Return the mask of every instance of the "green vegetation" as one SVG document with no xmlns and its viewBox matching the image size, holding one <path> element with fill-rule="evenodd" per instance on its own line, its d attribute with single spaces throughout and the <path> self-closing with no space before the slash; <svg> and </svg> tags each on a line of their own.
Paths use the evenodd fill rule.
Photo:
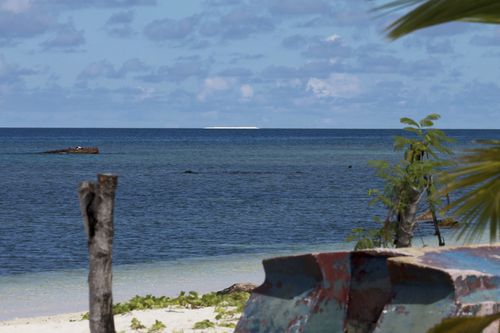
<svg viewBox="0 0 500 333">
<path fill-rule="evenodd" d="M 228 294 L 218 294 L 214 292 L 205 294 L 200 296 L 197 292 L 191 291 L 187 293 L 181 292 L 178 297 L 172 298 L 164 296 L 156 297 L 151 295 L 141 296 L 135 296 L 127 302 L 122 303 L 118 303 L 113 306 L 113 312 L 115 315 L 124 314 L 136 310 L 140 310 L 157 309 L 169 307 L 177 307 L 190 309 L 194 309 L 206 307 L 215 307 L 217 324 L 207 320 L 197 323 L 200 329 L 205 328 L 214 327 L 215 326 L 201 327 L 203 325 L 215 325 L 223 327 L 235 328 L 235 322 L 242 312 L 250 296 L 249 292 L 236 292 Z M 142 330 L 146 328 L 137 318 L 132 318 L 130 326 L 133 330 Z M 157 320 L 147 332 L 152 333 L 161 332 L 163 323 Z M 88 320 L 90 314 L 86 313 L 82 316 L 82 320 Z"/>
<path fill-rule="evenodd" d="M 159 320 L 155 320 L 155 321 L 151 327 L 149 328 L 147 332 L 150 333 L 158 333 L 163 332 L 164 329 L 166 329 L 166 325 L 160 321 Z"/>
<path fill-rule="evenodd" d="M 229 308 L 219 306 L 215 308 L 215 313 L 217 313 L 215 319 L 220 320 L 231 320 L 235 318 L 237 316 L 243 311 L 243 307 L 237 306 L 239 307 L 235 307 Z"/>
<path fill-rule="evenodd" d="M 193 329 L 202 329 L 213 328 L 217 325 L 209 320 L 204 320 L 202 321 L 196 322 L 193 327 Z"/>
<path fill-rule="evenodd" d="M 386 225 L 378 228 L 367 228 L 361 227 L 352 229 L 350 233 L 346 238 L 346 242 L 351 242 L 355 241 L 354 250 L 358 250 L 369 249 L 379 247 L 392 247 L 393 243 L 392 238 L 394 234 L 393 230 L 390 230 L 390 226 Z M 375 220 L 378 224 L 381 224 L 380 218 L 376 217 Z"/>
<path fill-rule="evenodd" d="M 500 238 L 500 175 L 499 160 L 500 142 L 496 141 L 482 142 L 491 145 L 486 148 L 472 150 L 468 156 L 461 160 L 462 166 L 458 166 L 453 175 L 449 189 L 469 191 L 465 195 L 452 204 L 452 207 L 459 207 L 456 214 L 466 222 L 460 235 L 468 234 L 469 240 L 482 234 L 489 230 L 490 241 L 494 242 Z M 410 12 L 393 22 L 387 29 L 390 38 L 396 39 L 420 29 L 440 24 L 456 21 L 496 24 L 500 24 L 500 2 L 493 0 L 396 0 L 378 9 L 387 11 L 398 10 L 410 6 L 415 6 Z"/>
<path fill-rule="evenodd" d="M 147 328 L 135 317 L 131 319 L 130 329 L 137 330 L 143 329 Z"/>
<path fill-rule="evenodd" d="M 439 324 L 434 327 L 427 332 L 430 333 L 479 333 L 481 332 L 496 320 L 500 320 L 500 313 L 490 315 L 486 316 L 474 317 L 467 317 L 449 318 L 445 319 Z"/>
<path fill-rule="evenodd" d="M 218 323 L 218 326 L 223 327 L 232 328 L 236 328 L 236 324 L 233 322 L 221 322 L 223 323 Z"/>
<path fill-rule="evenodd" d="M 244 304 L 242 304 L 236 307 L 226 307 L 218 306 L 214 309 L 216 314 L 215 318 L 218 322 L 217 321 L 217 326 L 232 328 L 236 327 L 235 321 L 238 319 L 239 315 L 243 312 Z"/>
<path fill-rule="evenodd" d="M 465 235 L 469 241 L 478 238 L 483 234 L 485 230 L 489 229 L 490 242 L 494 242 L 500 238 L 500 141 L 478 141 L 487 147 L 474 149 L 460 159 L 460 165 L 449 173 L 446 178 L 448 185 L 444 191 L 446 192 L 468 189 L 467 193 L 452 202 L 449 208 L 456 208 L 455 214 L 459 216 L 464 224 L 464 227 L 459 234 L 459 238 Z"/>
<path fill-rule="evenodd" d="M 489 230 L 490 242 L 494 242 L 500 238 L 500 141 L 478 141 L 490 147 L 474 149 L 461 159 L 458 167 L 453 171 L 448 179 L 448 185 L 444 192 L 447 193 L 453 190 L 464 190 L 468 192 L 451 204 L 449 208 L 457 208 L 456 214 L 465 223 L 460 236 L 467 234 L 469 240 L 478 236 Z M 456 21 L 460 21 L 495 24 L 500 24 L 500 2 L 496 0 L 396 0 L 380 8 L 384 10 L 396 10 L 409 6 L 418 5 L 408 13 L 395 21 L 387 28 L 390 38 L 396 39 L 420 29 L 440 24 Z M 447 332 L 452 333 L 479 333 L 493 321 L 500 319 L 500 314 L 482 317 L 446 319 L 439 325 L 430 330 L 429 333 Z"/>
<path fill-rule="evenodd" d="M 397 10 L 416 5 L 418 6 L 405 15 L 395 21 L 387 28 L 390 39 L 396 39 L 420 29 L 426 28 L 432 26 L 453 21 L 461 21 L 470 22 L 500 24 L 500 2 L 493 0 L 396 0 L 379 8 L 379 10 Z"/>
<path fill-rule="evenodd" d="M 410 247 L 413 236 L 413 232 L 417 223 L 416 216 L 418 210 L 424 201 L 431 212 L 435 227 L 435 233 L 439 241 L 439 245 L 444 245 L 439 230 L 437 216 L 437 207 L 441 204 L 441 200 L 437 195 L 435 176 L 441 167 L 447 163 L 439 156 L 452 153 L 443 143 L 451 141 L 442 131 L 434 128 L 434 121 L 441 117 L 436 114 L 431 114 L 418 122 L 408 118 L 401 118 L 401 123 L 407 125 L 404 129 L 408 135 L 395 137 L 394 148 L 398 151 L 404 151 L 403 157 L 397 164 L 393 165 L 386 161 L 372 161 L 372 165 L 377 169 L 377 176 L 385 182 L 383 190 L 374 189 L 369 191 L 370 195 L 374 197 L 370 204 L 381 203 L 386 207 L 388 212 L 384 221 L 376 217 L 376 222 L 381 226 L 376 229 L 355 228 L 347 240 L 350 241 L 358 239 L 355 249 L 360 249 L 376 247 L 389 247 L 393 244 L 397 247 Z"/>
<path fill-rule="evenodd" d="M 168 307 L 179 307 L 191 309 L 206 307 L 236 307 L 241 313 L 250 295 L 248 292 L 238 292 L 224 295 L 220 295 L 214 292 L 200 296 L 197 292 L 191 291 L 189 293 L 181 292 L 178 297 L 172 298 L 164 296 L 157 297 L 152 295 L 140 296 L 136 296 L 124 303 L 118 303 L 113 305 L 113 313 L 116 315 L 127 313 L 136 310 L 158 309 Z M 88 312 L 82 316 L 82 319 L 88 319 Z"/>
</svg>

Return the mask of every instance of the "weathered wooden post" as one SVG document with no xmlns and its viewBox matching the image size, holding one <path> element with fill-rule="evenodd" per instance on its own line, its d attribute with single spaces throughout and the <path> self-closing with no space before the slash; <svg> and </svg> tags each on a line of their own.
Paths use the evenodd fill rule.
<svg viewBox="0 0 500 333">
<path fill-rule="evenodd" d="M 91 333 L 115 333 L 114 320 L 112 310 L 113 299 L 112 298 L 112 245 L 114 232 L 113 223 L 113 216 L 115 192 L 117 184 L 117 176 L 108 174 L 98 174 L 98 183 L 86 182 L 81 183 L 79 190 L 80 208 L 83 216 L 85 231 L 87 235 L 88 242 L 89 262 L 89 273 L 88 277 L 89 291 L 89 324 Z"/>
</svg>

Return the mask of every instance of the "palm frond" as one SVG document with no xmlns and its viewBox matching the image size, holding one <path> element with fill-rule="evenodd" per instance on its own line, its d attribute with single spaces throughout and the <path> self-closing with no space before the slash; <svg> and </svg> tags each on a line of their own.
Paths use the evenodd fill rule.
<svg viewBox="0 0 500 333">
<path fill-rule="evenodd" d="M 484 23 L 500 24 L 500 2 L 496 0 L 401 0 L 397 0 L 380 7 L 377 9 L 385 11 L 397 10 L 411 6 L 417 6 L 408 13 L 395 21 L 387 27 L 388 35 L 390 39 L 396 39 L 413 32 L 417 30 L 448 22 L 457 21 Z"/>
<path fill-rule="evenodd" d="M 400 123 L 405 124 L 419 128 L 420 126 L 417 122 L 412 119 L 407 117 L 402 117 L 404 118 L 400 118 Z"/>
<path fill-rule="evenodd" d="M 456 208 L 455 215 L 459 216 L 464 224 L 463 228 L 459 234 L 459 238 L 465 236 L 469 241 L 477 238 L 486 231 L 489 230 L 490 241 L 493 242 L 500 238 L 500 141 L 481 141 L 481 143 L 489 147 L 473 149 L 466 155 L 461 158 L 459 166 L 443 177 L 444 182 L 449 183 L 444 192 L 449 193 L 455 191 L 464 190 L 468 191 L 463 196 L 451 203 L 449 209 Z"/>
<path fill-rule="evenodd" d="M 432 127 L 434 124 L 432 120 L 428 119 L 422 119 L 420 122 L 420 126 L 423 127 Z"/>
<path fill-rule="evenodd" d="M 449 318 L 445 319 L 439 324 L 430 329 L 427 333 L 480 333 L 491 324 L 496 321 L 500 319 L 500 313 L 490 315 L 486 316 L 472 317 L 465 317 Z"/>
<path fill-rule="evenodd" d="M 434 113 L 432 114 L 430 114 L 426 116 L 426 119 L 432 120 L 434 121 L 439 119 L 442 117 L 438 114 Z"/>
</svg>

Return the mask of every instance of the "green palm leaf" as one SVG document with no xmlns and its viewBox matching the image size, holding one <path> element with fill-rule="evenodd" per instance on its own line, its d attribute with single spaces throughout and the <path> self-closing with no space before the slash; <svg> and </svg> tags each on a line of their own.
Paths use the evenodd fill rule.
<svg viewBox="0 0 500 333">
<path fill-rule="evenodd" d="M 465 235 L 468 240 L 472 240 L 478 237 L 487 230 L 489 229 L 490 241 L 493 242 L 500 238 L 500 141 L 490 140 L 492 141 L 481 141 L 481 143 L 490 147 L 479 148 L 470 150 L 469 153 L 461 158 L 461 166 L 455 169 L 450 173 L 444 176 L 443 180 L 449 184 L 444 192 L 448 193 L 459 190 L 468 190 L 468 192 L 451 204 L 449 208 L 456 208 L 455 214 L 460 217 L 464 223 L 464 227 L 459 234 L 459 238 Z"/>
<path fill-rule="evenodd" d="M 404 117 L 400 119 L 400 121 L 401 123 L 416 127 L 416 128 L 420 128 L 420 126 L 417 122 L 412 119 L 407 117 Z"/>
<path fill-rule="evenodd" d="M 410 6 L 417 6 L 405 15 L 394 22 L 387 28 L 389 37 L 394 40 L 417 30 L 444 23 L 455 21 L 459 21 L 500 24 L 500 1 L 492 0 L 398 0 L 378 8 L 381 10 L 396 10 Z"/>
</svg>

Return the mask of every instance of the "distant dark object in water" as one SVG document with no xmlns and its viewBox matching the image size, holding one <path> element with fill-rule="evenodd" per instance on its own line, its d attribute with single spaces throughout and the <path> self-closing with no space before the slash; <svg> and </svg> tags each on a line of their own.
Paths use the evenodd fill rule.
<svg viewBox="0 0 500 333">
<path fill-rule="evenodd" d="M 63 149 L 47 151 L 46 151 L 42 153 L 49 154 L 99 154 L 99 149 L 96 147 L 85 147 L 77 146 L 75 147 L 71 147 Z"/>
<path fill-rule="evenodd" d="M 352 165 L 349 165 L 348 168 L 351 169 L 352 167 Z"/>
<path fill-rule="evenodd" d="M 187 174 L 196 174 L 198 173 L 191 170 L 186 170 L 182 173 Z"/>
<path fill-rule="evenodd" d="M 223 172 L 225 173 L 233 175 L 262 175 L 273 174 L 276 172 L 264 171 L 226 171 L 228 172 Z"/>
</svg>

